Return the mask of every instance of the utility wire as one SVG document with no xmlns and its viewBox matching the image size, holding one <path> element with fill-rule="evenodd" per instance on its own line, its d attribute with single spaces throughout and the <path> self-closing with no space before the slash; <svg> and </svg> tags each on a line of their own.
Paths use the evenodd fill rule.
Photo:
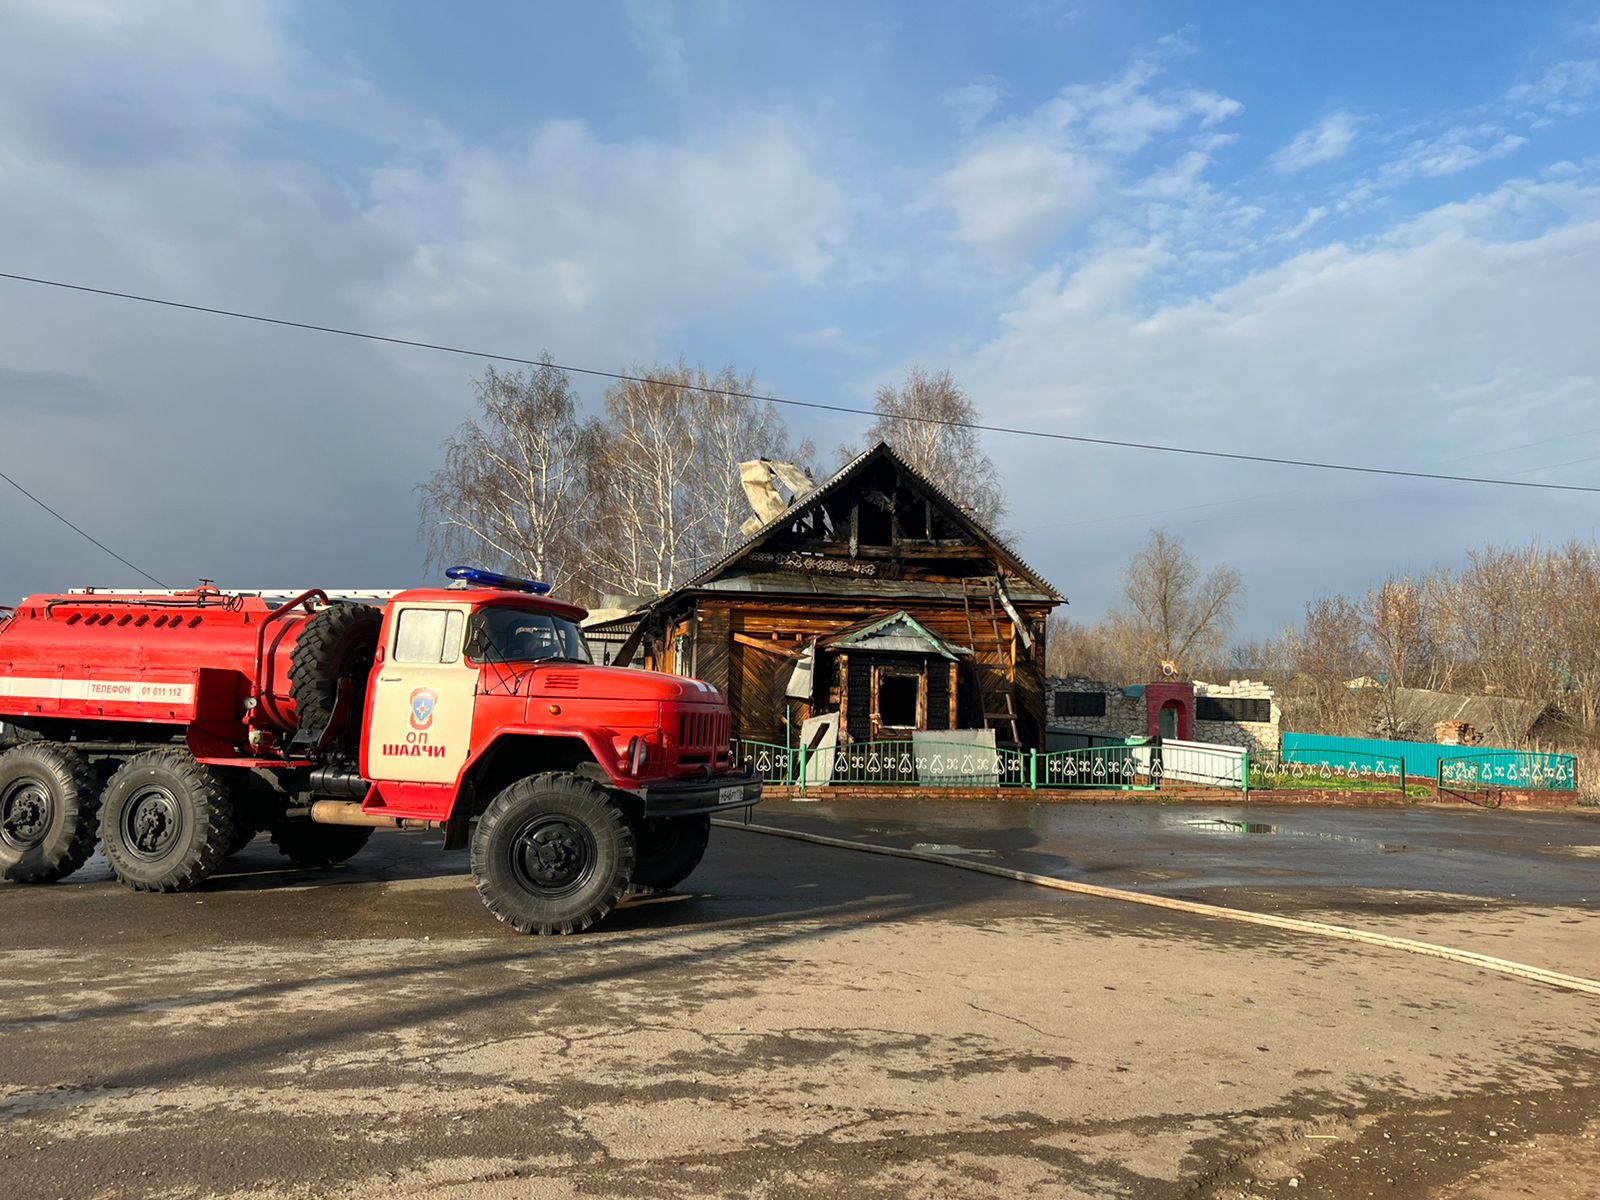
<svg viewBox="0 0 1600 1200">
<path fill-rule="evenodd" d="M 610 380 L 679 388 L 732 399 L 754 400 L 784 406 L 876 418 L 883 414 L 869 409 L 718 388 L 561 363 L 262 315 L 0 271 L 1 279 L 265 324 L 500 362 L 553 369 Z M 1195 457 L 1342 472 L 1577 493 L 1600 493 L 1600 486 L 1469 476 L 1262 455 L 1073 434 L 925 416 L 896 418 L 982 432 Z"/>
<path fill-rule="evenodd" d="M 0 471 L 0 478 L 88 541 L 123 564 L 148 581 L 163 589 L 167 589 L 168 585 L 137 566 L 104 544 L 4 473 Z"/>
</svg>

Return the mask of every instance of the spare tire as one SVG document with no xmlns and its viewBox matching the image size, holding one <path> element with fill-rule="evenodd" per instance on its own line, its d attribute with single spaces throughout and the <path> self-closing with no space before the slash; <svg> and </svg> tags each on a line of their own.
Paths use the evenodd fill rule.
<svg viewBox="0 0 1600 1200">
<path fill-rule="evenodd" d="M 341 681 L 350 679 L 352 706 L 346 728 L 357 729 L 368 678 L 380 639 L 383 612 L 374 606 L 349 603 L 333 603 L 317 611 L 306 621 L 292 650 L 289 678 L 300 730 L 318 734 L 332 721 Z"/>
</svg>

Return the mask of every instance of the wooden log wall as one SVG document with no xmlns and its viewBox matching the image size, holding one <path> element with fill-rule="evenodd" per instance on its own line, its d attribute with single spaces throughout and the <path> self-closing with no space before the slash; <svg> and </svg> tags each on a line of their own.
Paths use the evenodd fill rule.
<svg viewBox="0 0 1600 1200">
<path fill-rule="evenodd" d="M 957 646 L 971 646 L 984 661 L 1003 667 L 1012 680 L 1024 744 L 1038 744 L 1044 726 L 1045 685 L 1037 661 L 1042 655 L 1042 639 L 1036 639 L 1033 651 L 1022 651 L 1010 618 L 1000 615 L 1001 641 L 996 643 L 985 611 L 981 620 L 974 618 L 971 634 L 959 600 L 886 599 L 870 608 L 848 598 L 820 598 L 797 604 L 791 597 L 751 601 L 747 598 L 701 597 L 694 641 L 699 676 L 721 688 L 728 697 L 739 737 L 784 743 L 785 689 L 797 656 L 814 638 L 824 637 L 872 616 L 903 609 L 940 637 Z M 970 665 L 960 671 L 957 716 L 959 727 L 982 728 L 982 707 Z M 1017 605 L 1026 622 L 1042 628 L 1047 605 Z M 805 704 L 792 703 L 796 734 L 802 718 L 813 715 Z M 675 623 L 669 625 L 667 643 L 671 645 Z M 936 693 L 930 680 L 929 707 Z M 940 692 L 942 702 L 948 704 L 948 692 Z M 818 681 L 819 695 L 828 682 Z"/>
</svg>

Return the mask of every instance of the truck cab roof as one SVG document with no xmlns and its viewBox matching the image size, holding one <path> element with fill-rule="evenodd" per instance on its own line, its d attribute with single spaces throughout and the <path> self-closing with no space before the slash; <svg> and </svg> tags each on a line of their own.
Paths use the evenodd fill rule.
<svg viewBox="0 0 1600 1200">
<path fill-rule="evenodd" d="M 502 605 L 546 612 L 579 623 L 588 615 L 585 609 L 545 596 L 518 590 L 478 587 L 461 588 L 417 588 L 399 592 L 392 598 L 391 603 L 454 604 L 466 603 L 479 607 Z"/>
</svg>

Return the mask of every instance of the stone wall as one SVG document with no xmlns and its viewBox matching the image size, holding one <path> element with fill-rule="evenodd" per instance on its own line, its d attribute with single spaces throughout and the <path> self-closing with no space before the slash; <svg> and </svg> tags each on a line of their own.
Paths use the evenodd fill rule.
<svg viewBox="0 0 1600 1200">
<path fill-rule="evenodd" d="M 1083 677 L 1053 677 L 1048 681 L 1046 703 L 1047 728 L 1052 730 L 1094 734 L 1118 738 L 1145 735 L 1148 717 L 1143 696 L 1129 697 L 1116 685 Z M 1104 716 L 1055 716 L 1058 708 L 1056 697 L 1058 692 L 1097 694 L 1104 697 Z"/>
<path fill-rule="evenodd" d="M 1197 701 L 1203 697 L 1266 700 L 1269 704 L 1270 720 L 1266 722 L 1247 722 L 1195 720 L 1194 740 L 1198 741 L 1240 746 L 1246 749 L 1277 752 L 1281 744 L 1281 712 L 1275 701 L 1275 695 L 1271 687 L 1264 683 L 1247 680 L 1234 680 L 1224 685 L 1198 682 L 1194 684 Z"/>
<path fill-rule="evenodd" d="M 1049 730 L 1116 737 L 1143 736 L 1149 732 L 1149 714 L 1142 688 L 1131 698 L 1119 685 L 1077 676 L 1050 678 L 1047 691 L 1047 717 Z M 1280 748 L 1281 714 L 1270 686 L 1251 680 L 1233 680 L 1226 684 L 1194 683 L 1195 697 L 1252 699 L 1269 701 L 1270 722 L 1249 722 L 1194 720 L 1193 738 L 1197 741 L 1239 746 L 1253 750 L 1276 751 Z M 1094 693 L 1103 696 L 1104 716 L 1058 715 L 1057 693 Z"/>
</svg>

